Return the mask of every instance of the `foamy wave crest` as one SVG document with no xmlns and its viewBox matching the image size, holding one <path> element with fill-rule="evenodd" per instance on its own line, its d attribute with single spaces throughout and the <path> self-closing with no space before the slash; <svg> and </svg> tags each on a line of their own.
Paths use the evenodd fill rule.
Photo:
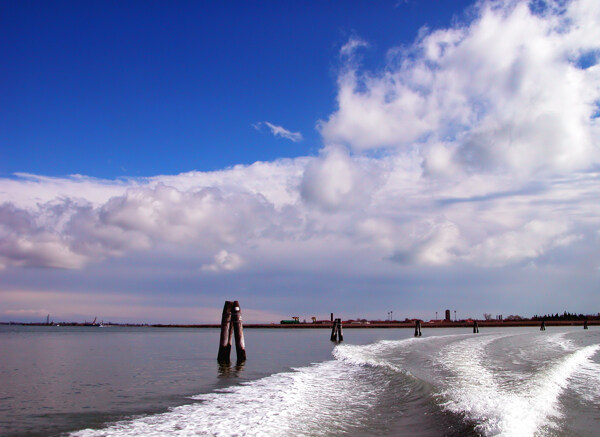
<svg viewBox="0 0 600 437">
<path fill-rule="evenodd" d="M 401 372 L 407 374 L 411 374 L 408 370 L 402 366 L 396 364 L 393 362 L 402 362 L 403 358 L 417 347 L 429 349 L 430 348 L 434 350 L 440 346 L 435 343 L 450 341 L 468 336 L 470 334 L 455 334 L 453 335 L 422 337 L 416 338 L 412 337 L 400 340 L 384 340 L 368 345 L 348 345 L 350 344 L 339 345 L 334 349 L 333 354 L 336 359 L 357 366 L 366 366 L 390 369 L 396 372 Z"/>
<path fill-rule="evenodd" d="M 509 372 L 504 372 L 487 358 L 486 349 L 490 344 L 502 337 L 497 335 L 485 338 L 473 338 L 456 343 L 442 350 L 439 359 L 452 375 L 445 383 L 445 388 L 441 394 L 446 401 L 443 406 L 452 412 L 463 415 L 477 424 L 476 428 L 484 435 L 517 437 L 524 436 L 533 436 L 545 432 L 544 427 L 551 427 L 551 420 L 560 417 L 559 398 L 570 379 L 589 363 L 594 354 L 599 350 L 600 345 L 591 345 L 572 352 L 552 361 L 525 380 L 514 381 Z"/>
<path fill-rule="evenodd" d="M 570 339 L 566 338 L 566 332 L 561 332 L 563 333 L 559 333 L 545 337 L 545 341 L 551 345 L 555 345 L 566 351 L 571 351 L 575 349 L 574 343 Z"/>
<path fill-rule="evenodd" d="M 72 436 L 161 436 L 166 435 L 189 436 L 223 436 L 324 435 L 341 434 L 357 426 L 370 414 L 379 394 L 386 384 L 375 383 L 364 369 L 336 360 L 317 364 L 290 372 L 280 373 L 239 386 L 230 387 L 221 391 L 193 397 L 201 402 L 174 408 L 168 412 L 116 423 L 101 430 L 84 430 L 73 433 Z"/>
<path fill-rule="evenodd" d="M 396 351 L 403 347 L 407 347 L 417 339 L 412 338 L 407 339 L 392 341 L 389 340 L 382 341 L 369 345 L 339 345 L 334 349 L 333 354 L 337 360 L 357 366 L 368 366 L 382 368 L 391 370 L 395 372 L 401 372 L 406 373 L 406 371 L 399 366 L 392 363 L 382 355 L 391 351 Z"/>
<path fill-rule="evenodd" d="M 598 407 L 600 407 L 600 364 L 589 360 L 587 362 L 583 363 L 581 367 L 573 378 L 573 383 L 570 387 L 586 402 L 594 404 Z"/>
</svg>

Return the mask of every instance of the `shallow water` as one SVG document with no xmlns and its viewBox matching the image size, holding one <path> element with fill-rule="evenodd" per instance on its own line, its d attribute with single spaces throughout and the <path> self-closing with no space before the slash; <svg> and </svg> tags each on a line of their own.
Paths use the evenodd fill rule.
<svg viewBox="0 0 600 437">
<path fill-rule="evenodd" d="M 600 419 L 600 328 L 549 328 L 544 333 L 534 328 L 508 328 L 482 329 L 480 334 L 473 334 L 467 329 L 426 329 L 422 338 L 412 338 L 412 329 L 347 329 L 344 343 L 337 346 L 330 342 L 328 330 L 268 329 L 246 329 L 248 360 L 243 367 L 219 367 L 215 361 L 219 331 L 210 329 L 19 327 L 0 327 L 0 406 L 0 428 L 2 435 L 50 435 L 68 432 L 78 436 L 171 435 L 400 435 L 430 436 L 449 435 L 495 435 L 518 436 L 545 435 L 597 435 L 595 426 Z"/>
</svg>

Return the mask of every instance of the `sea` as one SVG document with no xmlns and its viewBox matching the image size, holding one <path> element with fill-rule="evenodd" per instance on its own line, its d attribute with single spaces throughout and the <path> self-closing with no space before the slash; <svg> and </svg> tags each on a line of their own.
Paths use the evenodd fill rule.
<svg viewBox="0 0 600 437">
<path fill-rule="evenodd" d="M 510 328 L 480 328 L 478 335 L 466 328 L 424 328 L 422 337 L 414 338 L 412 329 L 344 329 L 344 343 L 331 343 L 327 329 L 245 329 L 247 361 L 237 366 L 233 350 L 231 366 L 220 366 L 216 360 L 219 338 L 218 329 L 168 328 L 20 326 L 0 326 L 0 435 L 9 436 L 375 436 L 600 436 L 600 327 L 549 327 L 543 332 L 534 327 Z"/>
</svg>

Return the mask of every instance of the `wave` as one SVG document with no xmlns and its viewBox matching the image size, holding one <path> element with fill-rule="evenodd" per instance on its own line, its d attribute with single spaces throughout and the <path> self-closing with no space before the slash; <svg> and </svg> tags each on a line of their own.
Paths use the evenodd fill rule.
<svg viewBox="0 0 600 437">
<path fill-rule="evenodd" d="M 545 432 L 561 415 L 560 397 L 568 385 L 597 403 L 600 399 L 598 387 L 600 365 L 591 360 L 600 348 L 598 344 L 578 348 L 573 341 L 565 338 L 564 333 L 543 336 L 518 333 L 492 333 L 478 335 L 464 334 L 380 341 L 369 345 L 338 345 L 333 352 L 334 359 L 193 397 L 193 403 L 174 408 L 165 413 L 145 416 L 115 423 L 101 430 L 87 429 L 70 434 L 78 437 L 99 436 L 260 436 L 289 434 L 303 436 L 386 434 L 395 435 L 401 427 L 398 416 L 405 415 L 422 435 L 438 435 L 451 428 L 436 428 L 439 424 L 423 423 L 423 419 L 433 421 L 437 420 L 424 411 L 438 404 L 437 412 L 449 411 L 468 428 L 486 436 L 530 436 Z M 514 365 L 513 356 L 522 352 L 520 363 Z M 544 356 L 544 362 L 538 363 L 537 356 Z M 440 402 L 431 402 L 432 396 Z"/>
<path fill-rule="evenodd" d="M 334 360 L 274 375 L 241 385 L 193 397 L 200 402 L 174 408 L 166 413 L 142 417 L 128 421 L 119 422 L 100 430 L 89 429 L 73 433 L 72 436 L 160 436 L 164 435 L 197 436 L 293 435 L 333 435 L 346 432 L 354 427 L 359 427 L 362 421 L 369 415 L 385 385 L 379 381 L 375 383 L 369 375 L 356 366 L 349 365 L 343 361 Z"/>
<path fill-rule="evenodd" d="M 588 360 L 583 363 L 577 373 L 573 378 L 573 383 L 570 388 L 574 390 L 583 402 L 594 404 L 596 408 L 600 408 L 600 364 L 597 363 L 590 360 Z"/>
<path fill-rule="evenodd" d="M 440 363 L 451 373 L 444 383 L 445 387 L 440 393 L 443 403 L 443 407 L 476 423 L 476 429 L 484 435 L 497 436 L 533 436 L 546 430 L 562 415 L 559 406 L 559 397 L 566 387 L 570 378 L 582 371 L 599 349 L 600 345 L 591 345 L 562 356 L 539 367 L 537 371 L 526 378 L 516 378 L 511 371 L 502 371 L 501 365 L 490 360 L 486 352 L 492 343 L 506 336 L 493 336 L 486 338 L 473 338 L 456 343 L 442 350 L 440 356 Z M 552 341 L 563 346 L 571 348 L 572 344 L 562 339 L 562 334 L 558 334 Z"/>
</svg>

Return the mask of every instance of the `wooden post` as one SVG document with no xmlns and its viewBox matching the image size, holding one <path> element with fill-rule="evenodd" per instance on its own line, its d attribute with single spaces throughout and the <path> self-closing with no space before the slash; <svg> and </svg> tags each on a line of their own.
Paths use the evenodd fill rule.
<svg viewBox="0 0 600 437">
<path fill-rule="evenodd" d="M 587 330 L 588 328 L 588 322 L 589 321 L 585 320 L 584 321 L 583 329 Z"/>
<path fill-rule="evenodd" d="M 332 328 L 330 339 L 332 341 L 342 342 L 343 340 L 343 335 L 341 319 L 340 318 L 336 318 L 333 323 Z"/>
<path fill-rule="evenodd" d="M 233 303 L 230 301 L 226 301 L 224 305 L 222 316 L 220 339 L 219 349 L 218 354 L 218 362 L 222 364 L 230 364 L 230 357 L 232 338 L 231 320 L 232 312 L 231 314 Z"/>
<path fill-rule="evenodd" d="M 416 320 L 415 323 L 415 331 L 414 335 L 415 337 L 419 337 L 422 335 L 421 330 L 421 322 L 420 320 Z"/>
<path fill-rule="evenodd" d="M 234 301 L 233 304 L 231 322 L 235 339 L 236 349 L 237 363 L 245 362 L 246 358 L 245 342 L 244 340 L 242 318 L 240 306 L 238 301 Z"/>
<path fill-rule="evenodd" d="M 331 322 L 334 322 L 333 313 L 332 314 L 331 312 L 330 317 Z"/>
<path fill-rule="evenodd" d="M 332 330 L 330 338 L 331 341 L 336 341 L 337 333 L 337 319 L 333 322 L 332 329 Z"/>
<path fill-rule="evenodd" d="M 478 323 L 475 319 L 473 326 L 473 333 L 479 333 Z"/>
<path fill-rule="evenodd" d="M 545 331 L 546 327 L 545 329 L 545 320 L 543 320 L 540 328 L 541 331 Z"/>
</svg>

